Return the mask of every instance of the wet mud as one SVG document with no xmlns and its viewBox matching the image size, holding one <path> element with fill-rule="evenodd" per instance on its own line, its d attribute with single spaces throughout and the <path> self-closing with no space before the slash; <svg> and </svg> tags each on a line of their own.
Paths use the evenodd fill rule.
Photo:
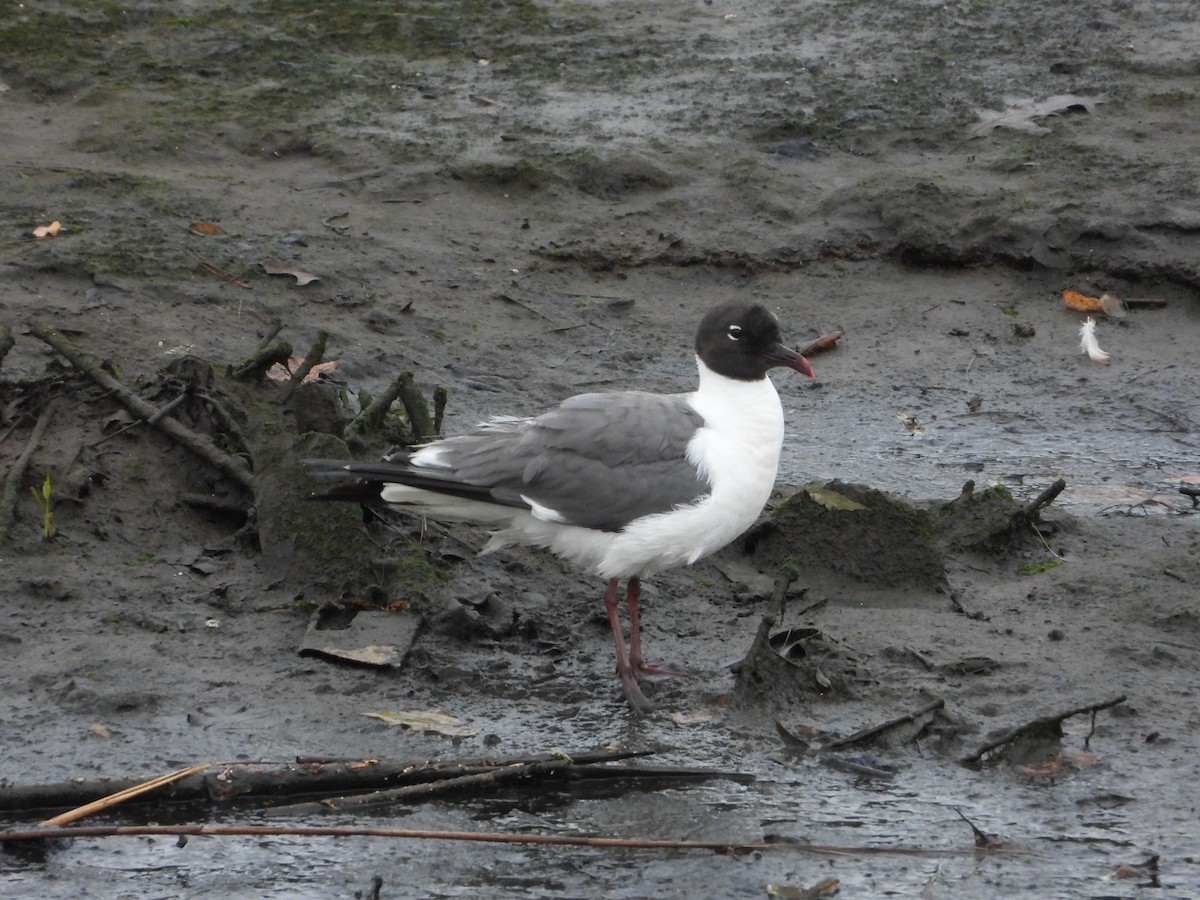
<svg viewBox="0 0 1200 900">
<path fill-rule="evenodd" d="M 770 885 L 839 880 L 843 896 L 1186 897 L 1196 893 L 1196 781 L 1200 544 L 1187 488 L 1199 482 L 1194 351 L 1200 266 L 1196 172 L 1200 16 L 1190 3 L 805 3 L 757 8 L 723 4 L 239 3 L 20 4 L 0 10 L 0 323 L 14 340 L 0 361 L 0 463 L 11 522 L 0 550 L 0 786 L 157 774 L 204 760 L 432 759 L 654 747 L 654 763 L 738 771 L 755 777 L 631 791 L 598 784 L 498 790 L 386 810 L 370 820 L 401 827 L 920 849 L 920 853 L 817 855 L 798 848 L 738 855 L 329 838 L 81 838 L 36 857 L 0 853 L 0 896 L 367 896 L 379 876 L 384 896 L 762 896 Z M 816 380 L 776 376 L 788 423 L 777 496 L 757 527 L 718 556 L 645 585 L 646 652 L 688 664 L 688 675 L 647 685 L 655 712 L 632 716 L 615 681 L 600 584 L 531 549 L 477 558 L 485 533 L 310 502 L 301 457 L 378 454 L 410 432 L 402 414 L 357 433 L 344 426 L 405 371 L 428 402 L 445 387 L 444 433 L 496 414 L 528 414 L 587 389 L 690 390 L 692 329 L 707 307 L 734 296 L 776 309 L 794 346 L 843 328 L 838 349 L 813 358 Z M 248 482 L 143 423 L 36 334 L 53 327 L 135 392 L 254 473 Z M 304 652 L 360 610 L 396 618 L 397 661 L 371 668 Z M 234 371 L 263 346 L 285 339 L 300 357 L 324 334 L 335 370 L 281 402 L 279 383 Z M 1106 363 L 1079 353 L 1080 314 L 1063 306 L 1063 289 L 1157 302 L 1096 319 Z M 1064 719 L 1060 736 L 966 764 L 978 750 L 1026 723 L 1124 697 L 1123 702 Z M 456 738 L 389 726 L 368 712 L 443 709 L 474 730 Z M 35 490 L 51 478 L 55 536 L 46 541 Z M 267 259 L 319 276 L 308 284 L 263 270 Z M 1030 504 L 1061 477 L 1067 488 L 1033 515 Z M 972 824 L 1005 848 L 976 851 Z M 216 808 L 212 821 L 245 821 L 253 812 Z M 31 229 L 59 220 L 59 235 L 33 240 Z M 866 727 L 896 722 L 877 736 L 846 742 Z M 36 822 L 40 814 L 3 812 L 4 823 Z"/>
</svg>

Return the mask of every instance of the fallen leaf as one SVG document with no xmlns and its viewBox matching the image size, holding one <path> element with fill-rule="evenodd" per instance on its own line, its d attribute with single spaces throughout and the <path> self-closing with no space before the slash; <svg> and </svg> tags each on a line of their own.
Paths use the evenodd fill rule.
<svg viewBox="0 0 1200 900">
<path fill-rule="evenodd" d="M 378 718 L 390 725 L 399 725 L 409 729 L 452 736 L 471 736 L 478 733 L 479 728 L 465 724 L 442 710 L 384 710 L 362 714 L 368 716 Z"/>
<path fill-rule="evenodd" d="M 1120 317 L 1124 315 L 1124 304 L 1118 296 L 1106 293 L 1098 297 L 1092 297 L 1073 290 L 1063 290 L 1062 295 L 1064 303 L 1069 309 L 1086 312 L 1097 312 L 1112 316 Z"/>
<path fill-rule="evenodd" d="M 112 734 L 109 728 L 101 723 L 93 723 L 90 728 L 91 733 L 103 738 L 110 738 Z"/>
<path fill-rule="evenodd" d="M 286 368 L 283 364 L 277 363 L 267 370 L 266 375 L 270 379 L 285 382 L 290 380 L 292 371 L 304 363 L 304 358 L 289 358 Z M 337 361 L 325 361 L 314 365 L 304 378 L 302 382 L 306 383 L 318 380 L 337 369 Z"/>
<path fill-rule="evenodd" d="M 1005 98 L 1006 108 L 1002 111 L 983 109 L 976 112 L 981 121 L 970 127 L 967 133 L 968 139 L 984 136 L 1001 127 L 1033 134 L 1049 133 L 1050 129 L 1035 120 L 1053 116 L 1058 116 L 1070 111 L 1081 110 L 1090 114 L 1097 105 L 1106 101 L 1106 95 L 1088 96 L 1065 94 L 1052 96 L 1040 101 L 1012 98 Z"/>
<path fill-rule="evenodd" d="M 1092 312 L 1103 312 L 1103 306 L 1100 298 L 1088 296 L 1076 291 L 1070 290 L 1062 290 L 1062 296 L 1064 303 L 1068 308 L 1079 311 Z"/>
<path fill-rule="evenodd" d="M 295 277 L 297 286 L 302 286 L 319 280 L 319 276 L 291 266 L 282 260 L 277 258 L 267 260 L 261 263 L 265 273 L 272 275 L 289 275 Z"/>
<path fill-rule="evenodd" d="M 32 232 L 35 238 L 43 238 L 49 236 L 55 236 L 59 234 L 62 228 L 61 221 L 55 220 L 49 224 L 35 227 Z"/>
<path fill-rule="evenodd" d="M 869 508 L 839 492 L 829 488 L 827 482 L 813 482 L 805 486 L 805 493 L 815 502 L 829 510 L 864 510 Z"/>
<path fill-rule="evenodd" d="M 201 220 L 192 223 L 188 226 L 188 230 L 195 234 L 212 236 L 223 235 L 227 233 L 222 227 L 213 222 Z"/>
</svg>

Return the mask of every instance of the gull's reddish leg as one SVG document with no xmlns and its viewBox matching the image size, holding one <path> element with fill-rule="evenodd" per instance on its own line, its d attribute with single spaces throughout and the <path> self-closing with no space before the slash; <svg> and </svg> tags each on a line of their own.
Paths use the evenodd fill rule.
<svg viewBox="0 0 1200 900">
<path fill-rule="evenodd" d="M 627 603 L 630 633 L 629 662 L 635 677 L 640 675 L 663 676 L 677 676 L 685 673 L 668 667 L 654 665 L 648 665 L 644 662 L 641 651 L 639 610 L 640 592 L 640 579 L 632 576 L 627 583 Z"/>
<path fill-rule="evenodd" d="M 618 611 L 618 595 L 619 579 L 613 578 L 608 581 L 604 599 L 607 615 L 612 632 L 617 658 L 617 671 L 630 707 L 639 712 L 649 710 L 652 706 L 638 686 L 634 669 L 626 652 Z M 631 634 L 636 634 L 636 620 L 631 618 Z"/>
</svg>

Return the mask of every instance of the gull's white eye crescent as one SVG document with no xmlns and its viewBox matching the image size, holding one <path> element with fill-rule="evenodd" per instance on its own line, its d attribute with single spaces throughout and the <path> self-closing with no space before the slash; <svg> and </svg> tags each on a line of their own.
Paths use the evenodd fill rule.
<svg viewBox="0 0 1200 900">
<path fill-rule="evenodd" d="M 736 324 L 729 326 L 727 335 L 731 341 L 740 341 L 740 333 L 742 332 L 742 328 Z"/>
</svg>

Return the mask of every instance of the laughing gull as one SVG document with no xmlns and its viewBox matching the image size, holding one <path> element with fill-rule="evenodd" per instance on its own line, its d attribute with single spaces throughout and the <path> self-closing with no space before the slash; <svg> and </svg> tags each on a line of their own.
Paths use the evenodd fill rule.
<svg viewBox="0 0 1200 900">
<path fill-rule="evenodd" d="M 559 407 L 534 418 L 496 418 L 467 435 L 445 438 L 381 462 L 306 460 L 323 474 L 351 474 L 367 480 L 319 495 L 316 499 L 349 499 L 386 504 L 444 521 L 465 521 L 497 528 L 482 553 L 515 544 L 539 546 L 607 581 L 604 601 L 616 649 L 617 669 L 629 705 L 640 712 L 650 706 L 637 681 L 645 675 L 674 673 L 643 662 L 639 630 L 640 578 L 668 568 L 693 563 L 727 545 L 754 523 L 773 489 L 784 432 L 782 405 L 767 372 L 783 365 L 811 377 L 813 372 L 806 358 L 782 344 L 778 319 L 761 305 L 727 301 L 706 313 L 694 339 L 700 383 L 694 392 L 664 395 L 637 391 L 583 394 L 566 399 Z M 630 642 L 627 651 L 618 612 L 618 588 L 625 577 Z"/>
</svg>

